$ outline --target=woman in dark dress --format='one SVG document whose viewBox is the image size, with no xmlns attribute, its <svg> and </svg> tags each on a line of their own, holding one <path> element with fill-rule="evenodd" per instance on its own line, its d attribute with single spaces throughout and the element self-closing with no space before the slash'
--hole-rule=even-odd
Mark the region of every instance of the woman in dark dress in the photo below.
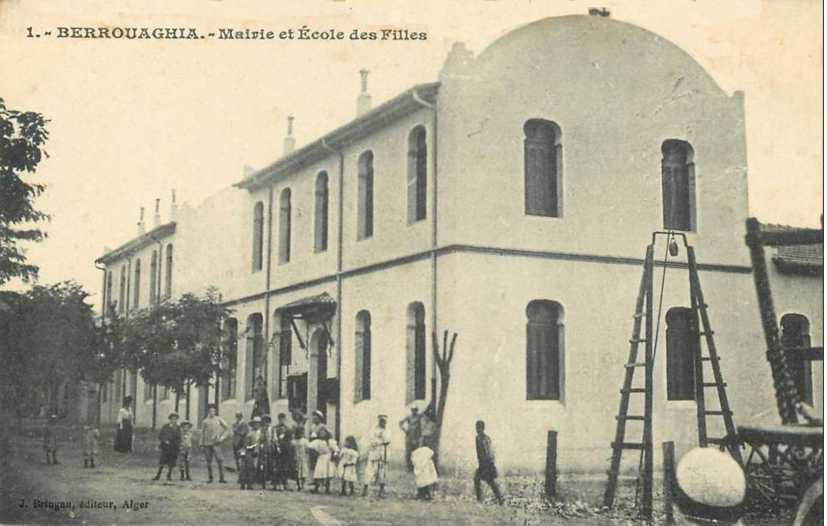
<svg viewBox="0 0 827 526">
<path fill-rule="evenodd" d="M 133 415 L 131 410 L 132 398 L 130 395 L 123 398 L 123 407 L 119 410 L 118 417 L 118 426 L 114 443 L 114 450 L 123 453 L 132 452 L 133 432 Z"/>
</svg>

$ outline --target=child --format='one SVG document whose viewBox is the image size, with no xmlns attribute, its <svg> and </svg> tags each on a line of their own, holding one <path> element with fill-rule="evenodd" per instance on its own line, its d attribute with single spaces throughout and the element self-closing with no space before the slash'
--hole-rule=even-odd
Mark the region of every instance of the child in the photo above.
<svg viewBox="0 0 827 526">
<path fill-rule="evenodd" d="M 259 446 L 259 433 L 258 428 L 261 421 L 260 417 L 254 417 L 249 424 L 249 429 L 247 433 L 243 438 L 242 446 L 239 451 L 239 455 L 241 467 L 239 478 L 239 482 L 242 490 L 252 490 L 256 471 L 256 459 Z"/>
<path fill-rule="evenodd" d="M 43 437 L 44 441 L 43 446 L 46 453 L 47 464 L 59 464 L 56 456 L 58 445 L 57 433 L 54 427 L 57 421 L 57 414 L 51 414 L 48 421 L 48 424 L 44 430 Z"/>
<path fill-rule="evenodd" d="M 302 491 L 304 486 L 304 482 L 310 473 L 308 454 L 308 442 L 304 435 L 304 429 L 297 425 L 295 429 L 291 443 L 293 451 L 293 456 L 295 468 L 294 473 L 298 491 Z"/>
<path fill-rule="evenodd" d="M 168 467 L 166 480 L 171 481 L 171 472 L 176 463 L 181 443 L 181 433 L 177 422 L 179 415 L 175 412 L 169 414 L 169 421 L 161 429 L 159 433 L 159 442 L 160 454 L 158 471 L 156 475 L 152 480 L 156 481 L 159 480 L 164 467 Z"/>
<path fill-rule="evenodd" d="M 286 422 L 286 414 L 280 413 L 278 416 L 278 424 L 272 427 L 273 466 L 274 474 L 274 488 L 287 491 L 287 482 L 290 475 L 294 470 L 292 457 L 291 436 L 291 431 Z"/>
<path fill-rule="evenodd" d="M 414 467 L 415 481 L 417 488 L 417 499 L 431 500 L 432 496 L 431 492 L 438 480 L 436 470 L 432 459 L 434 454 L 432 450 L 425 445 L 414 450 L 411 455 L 412 462 Z"/>
<path fill-rule="evenodd" d="M 98 445 L 100 433 L 98 429 L 94 428 L 87 424 L 83 426 L 83 446 L 84 468 L 95 468 L 95 457 L 98 453 Z"/>
<path fill-rule="evenodd" d="M 318 454 L 314 471 L 314 486 L 313 493 L 317 493 L 320 487 L 324 485 L 326 494 L 330 493 L 330 483 L 336 471 L 336 467 L 334 457 L 338 450 L 336 442 L 325 428 L 317 433 L 317 438 L 310 442 L 309 447 Z"/>
<path fill-rule="evenodd" d="M 349 435 L 345 440 L 344 445 L 339 455 L 339 475 L 342 479 L 341 494 L 343 497 L 347 494 L 351 496 L 354 494 L 354 485 L 358 479 L 356 465 L 359 458 L 359 453 L 355 438 Z M 346 494 L 346 488 L 350 490 Z"/>
<path fill-rule="evenodd" d="M 180 470 L 180 480 L 184 480 L 191 481 L 189 469 L 190 453 L 192 445 L 192 424 L 186 419 L 180 423 L 181 433 L 181 440 L 180 455 L 181 459 Z"/>
</svg>

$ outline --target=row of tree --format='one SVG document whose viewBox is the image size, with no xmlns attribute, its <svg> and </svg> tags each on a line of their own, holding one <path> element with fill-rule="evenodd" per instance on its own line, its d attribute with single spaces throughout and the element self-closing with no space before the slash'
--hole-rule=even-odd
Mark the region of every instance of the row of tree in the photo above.
<svg viewBox="0 0 827 526">
<path fill-rule="evenodd" d="M 4 404 L 16 408 L 19 416 L 35 412 L 34 402 L 45 398 L 49 411 L 57 409 L 59 386 L 91 382 L 103 388 L 120 369 L 137 372 L 149 385 L 172 388 L 176 393 L 176 408 L 182 393 L 187 392 L 190 385 L 205 386 L 221 373 L 229 347 L 221 323 L 230 312 L 220 304 L 217 290 L 211 289 L 201 296 L 186 294 L 175 300 L 167 300 L 155 306 L 135 311 L 126 319 L 118 316 L 112 308 L 104 323 L 96 322 L 95 312 L 87 301 L 89 295 L 79 284 L 69 281 L 50 286 L 35 285 L 25 293 L 1 292 L 0 298 L 0 382 Z"/>
</svg>

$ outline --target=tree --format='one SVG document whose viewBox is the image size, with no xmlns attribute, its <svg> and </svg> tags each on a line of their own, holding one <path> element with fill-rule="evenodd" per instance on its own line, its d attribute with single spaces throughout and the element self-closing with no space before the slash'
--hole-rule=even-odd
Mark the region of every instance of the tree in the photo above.
<svg viewBox="0 0 827 526">
<path fill-rule="evenodd" d="M 434 461 L 435 465 L 439 466 L 439 450 L 449 385 L 451 376 L 450 372 L 450 368 L 454 355 L 455 346 L 458 334 L 454 333 L 448 345 L 448 332 L 446 329 L 443 334 L 442 352 L 440 348 L 436 332 L 432 332 L 433 352 L 434 357 L 440 376 L 440 390 L 438 398 L 434 402 L 436 413 L 436 433 L 434 451 Z"/>
<path fill-rule="evenodd" d="M 46 236 L 42 231 L 30 226 L 48 219 L 48 214 L 35 210 L 33 202 L 45 189 L 45 185 L 24 181 L 22 175 L 34 173 L 41 160 L 48 155 L 43 147 L 48 137 L 46 126 L 48 120 L 41 114 L 34 112 L 22 112 L 8 109 L 0 97 L 0 286 L 14 277 L 19 277 L 27 282 L 36 277 L 38 270 L 36 266 L 28 263 L 22 250 L 17 243 L 21 241 L 40 241 Z"/>
</svg>

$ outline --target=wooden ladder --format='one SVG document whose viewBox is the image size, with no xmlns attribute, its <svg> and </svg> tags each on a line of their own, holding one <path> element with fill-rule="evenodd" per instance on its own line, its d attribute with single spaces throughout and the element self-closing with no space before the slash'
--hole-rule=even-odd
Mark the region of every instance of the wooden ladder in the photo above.
<svg viewBox="0 0 827 526">
<path fill-rule="evenodd" d="M 621 464 L 623 450 L 636 450 L 641 452 L 640 486 L 641 490 L 641 515 L 649 519 L 652 515 L 653 455 L 652 432 L 653 397 L 653 377 L 656 349 L 654 345 L 655 331 L 653 313 L 654 244 L 657 234 L 666 234 L 668 239 L 682 234 L 656 232 L 653 236 L 652 244 L 647 247 L 643 272 L 634 311 L 632 335 L 629 341 L 629 349 L 619 407 L 615 437 L 612 443 L 612 457 L 608 475 L 608 482 L 602 504 L 607 507 L 613 506 Z M 699 340 L 698 351 L 695 356 L 695 377 L 699 446 L 706 447 L 710 444 L 725 445 L 725 437 L 711 439 L 707 435 L 707 416 L 722 416 L 727 436 L 734 436 L 735 428 L 722 376 L 718 355 L 698 274 L 694 251 L 684 240 L 688 262 L 691 305 L 696 318 L 694 327 L 698 327 L 697 320 L 701 322 L 702 330 L 698 331 L 699 337 L 703 335 L 708 354 L 704 355 Z M 626 442 L 626 424 L 631 421 L 643 422 L 641 442 Z M 721 408 L 706 410 L 704 390 L 715 387 Z M 644 395 L 644 409 L 642 415 L 628 413 L 632 395 Z M 639 368 L 644 368 L 644 387 L 634 386 L 635 371 Z M 713 382 L 704 382 L 704 363 L 711 364 Z M 736 446 L 732 444 L 730 451 L 740 463 L 740 453 Z M 638 361 L 639 345 L 644 344 L 644 361 Z"/>
</svg>

